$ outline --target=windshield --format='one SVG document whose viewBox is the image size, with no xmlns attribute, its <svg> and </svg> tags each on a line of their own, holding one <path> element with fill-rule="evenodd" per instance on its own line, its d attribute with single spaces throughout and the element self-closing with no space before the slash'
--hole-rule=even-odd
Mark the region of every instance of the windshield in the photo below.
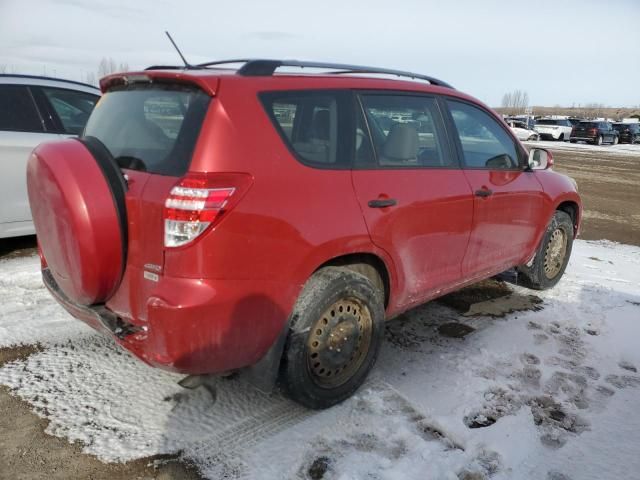
<svg viewBox="0 0 640 480">
<path fill-rule="evenodd" d="M 83 136 L 91 136 L 100 140 L 122 167 L 145 170 L 151 173 L 176 176 L 184 175 L 187 171 L 200 129 L 211 98 L 198 88 L 174 85 L 146 85 L 132 86 L 111 90 L 100 99 L 88 121 Z"/>
</svg>

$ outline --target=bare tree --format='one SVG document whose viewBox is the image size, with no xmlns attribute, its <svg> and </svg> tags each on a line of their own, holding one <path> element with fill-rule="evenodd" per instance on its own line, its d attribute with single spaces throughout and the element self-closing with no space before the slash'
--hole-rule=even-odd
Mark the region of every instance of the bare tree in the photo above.
<svg viewBox="0 0 640 480">
<path fill-rule="evenodd" d="M 513 92 L 509 92 L 504 94 L 502 101 L 502 107 L 506 109 L 506 113 L 511 114 L 523 113 L 529 105 L 529 100 L 528 93 L 524 91 L 520 90 L 514 90 Z"/>
<path fill-rule="evenodd" d="M 89 72 L 86 74 L 85 81 L 86 83 L 92 85 L 96 86 L 98 85 L 98 81 L 96 75 L 97 74 L 93 72 Z"/>
<path fill-rule="evenodd" d="M 127 62 L 122 62 L 118 64 L 116 62 L 113 58 L 109 57 L 103 57 L 99 62 L 97 74 L 99 79 L 112 73 L 119 71 L 127 71 L 129 68 Z"/>
</svg>

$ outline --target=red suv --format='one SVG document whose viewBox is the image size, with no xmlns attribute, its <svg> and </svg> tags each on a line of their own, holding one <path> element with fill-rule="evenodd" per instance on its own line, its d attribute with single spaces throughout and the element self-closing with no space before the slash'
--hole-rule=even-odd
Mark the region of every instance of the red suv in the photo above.
<svg viewBox="0 0 640 480">
<path fill-rule="evenodd" d="M 293 399 L 311 408 L 324 408 L 345 399 L 356 390 L 374 364 L 383 336 L 384 322 L 406 310 L 474 282 L 517 266 L 521 283 L 536 290 L 554 286 L 564 273 L 583 210 L 574 181 L 551 170 L 552 154 L 539 148 L 527 152 L 499 116 L 483 104 L 434 78 L 411 73 L 365 67 L 292 61 L 250 60 L 236 70 L 221 62 L 188 68 L 153 67 L 141 72 L 110 75 L 100 81 L 103 93 L 80 138 L 40 145 L 32 154 L 27 170 L 29 198 L 40 246 L 44 282 L 56 299 L 73 315 L 117 339 L 120 344 L 150 365 L 191 375 L 241 373 L 265 390 L 279 382 Z M 309 67 L 325 73 L 291 73 L 291 68 Z"/>
</svg>

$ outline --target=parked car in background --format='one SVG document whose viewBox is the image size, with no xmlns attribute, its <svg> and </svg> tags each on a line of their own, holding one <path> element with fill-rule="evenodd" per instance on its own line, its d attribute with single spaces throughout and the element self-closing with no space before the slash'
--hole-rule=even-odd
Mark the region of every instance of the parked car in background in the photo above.
<svg viewBox="0 0 640 480">
<path fill-rule="evenodd" d="M 90 85 L 77 82 L 46 77 L 6 74 L 0 74 L 0 238 L 27 235 L 35 233 L 28 201 L 25 171 L 30 152 L 40 143 L 77 135 L 81 133 L 101 92 Z"/>
<path fill-rule="evenodd" d="M 41 250 L 43 282 L 67 311 L 108 335 L 150 365 L 190 375 L 240 373 L 268 391 L 278 379 L 290 397 L 309 408 L 326 408 L 349 397 L 363 382 L 376 360 L 385 332 L 384 321 L 429 300 L 517 266 L 519 283 L 534 289 L 552 288 L 564 274 L 583 209 L 574 181 L 552 170 L 552 153 L 536 147 L 527 151 L 495 112 L 477 100 L 430 76 L 369 67 L 276 60 L 246 60 L 238 70 L 219 67 L 238 60 L 183 68 L 156 67 L 140 72 L 115 74 L 100 80 L 104 95 L 91 116 L 81 138 L 39 145 L 30 158 L 27 171 L 29 196 Z M 279 73 L 280 67 L 326 69 L 324 74 Z M 404 81 L 376 77 L 373 73 L 403 77 Z"/>
<path fill-rule="evenodd" d="M 617 144 L 619 140 L 619 134 L 617 130 L 613 128 L 612 123 L 601 121 L 583 121 L 576 125 L 573 129 L 570 136 L 571 143 L 575 143 L 578 141 L 585 141 L 597 145 L 605 143 Z"/>
<path fill-rule="evenodd" d="M 511 130 L 516 136 L 519 140 L 528 141 L 539 140 L 539 134 L 534 130 L 527 128 L 527 125 L 523 122 L 515 120 L 506 120 Z"/>
<path fill-rule="evenodd" d="M 631 144 L 640 142 L 640 123 L 614 123 L 613 128 L 618 132 L 619 136 L 619 142 L 622 143 L 631 143 Z"/>
<path fill-rule="evenodd" d="M 572 128 L 571 122 L 567 119 L 556 119 L 542 118 L 536 120 L 536 124 L 534 128 L 539 134 L 542 139 L 549 139 L 563 141 L 568 140 L 571 134 Z"/>
</svg>

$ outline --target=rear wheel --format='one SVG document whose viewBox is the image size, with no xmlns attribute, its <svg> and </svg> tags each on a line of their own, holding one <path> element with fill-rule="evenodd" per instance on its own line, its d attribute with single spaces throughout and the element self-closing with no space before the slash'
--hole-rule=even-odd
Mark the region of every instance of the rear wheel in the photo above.
<svg viewBox="0 0 640 480">
<path fill-rule="evenodd" d="M 602 145 L 603 141 L 603 137 L 600 135 L 599 134 L 595 140 L 594 139 L 594 144 L 598 145 Z"/>
<path fill-rule="evenodd" d="M 619 140 L 618 136 L 614 136 L 613 140 L 612 144 L 613 142 L 613 145 L 617 145 L 619 141 Z"/>
<path fill-rule="evenodd" d="M 572 248 L 573 238 L 573 224 L 571 218 L 566 212 L 556 211 L 544 235 L 533 260 L 530 265 L 523 265 L 518 267 L 519 277 L 519 283 L 526 287 L 538 290 L 550 289 L 557 284 L 563 275 L 569 260 Z"/>
<path fill-rule="evenodd" d="M 284 353 L 281 380 L 286 391 L 293 400 L 307 407 L 315 409 L 327 408 L 350 397 L 363 382 L 376 360 L 384 331 L 384 293 L 366 277 L 345 267 L 328 267 L 318 271 L 309 279 L 292 313 L 292 323 Z"/>
<path fill-rule="evenodd" d="M 572 139 L 571 138 L 570 143 L 575 143 L 578 141 L 574 139 Z"/>
<path fill-rule="evenodd" d="M 558 141 L 564 141 L 564 133 L 561 133 L 559 137 L 558 136 Z"/>
</svg>

